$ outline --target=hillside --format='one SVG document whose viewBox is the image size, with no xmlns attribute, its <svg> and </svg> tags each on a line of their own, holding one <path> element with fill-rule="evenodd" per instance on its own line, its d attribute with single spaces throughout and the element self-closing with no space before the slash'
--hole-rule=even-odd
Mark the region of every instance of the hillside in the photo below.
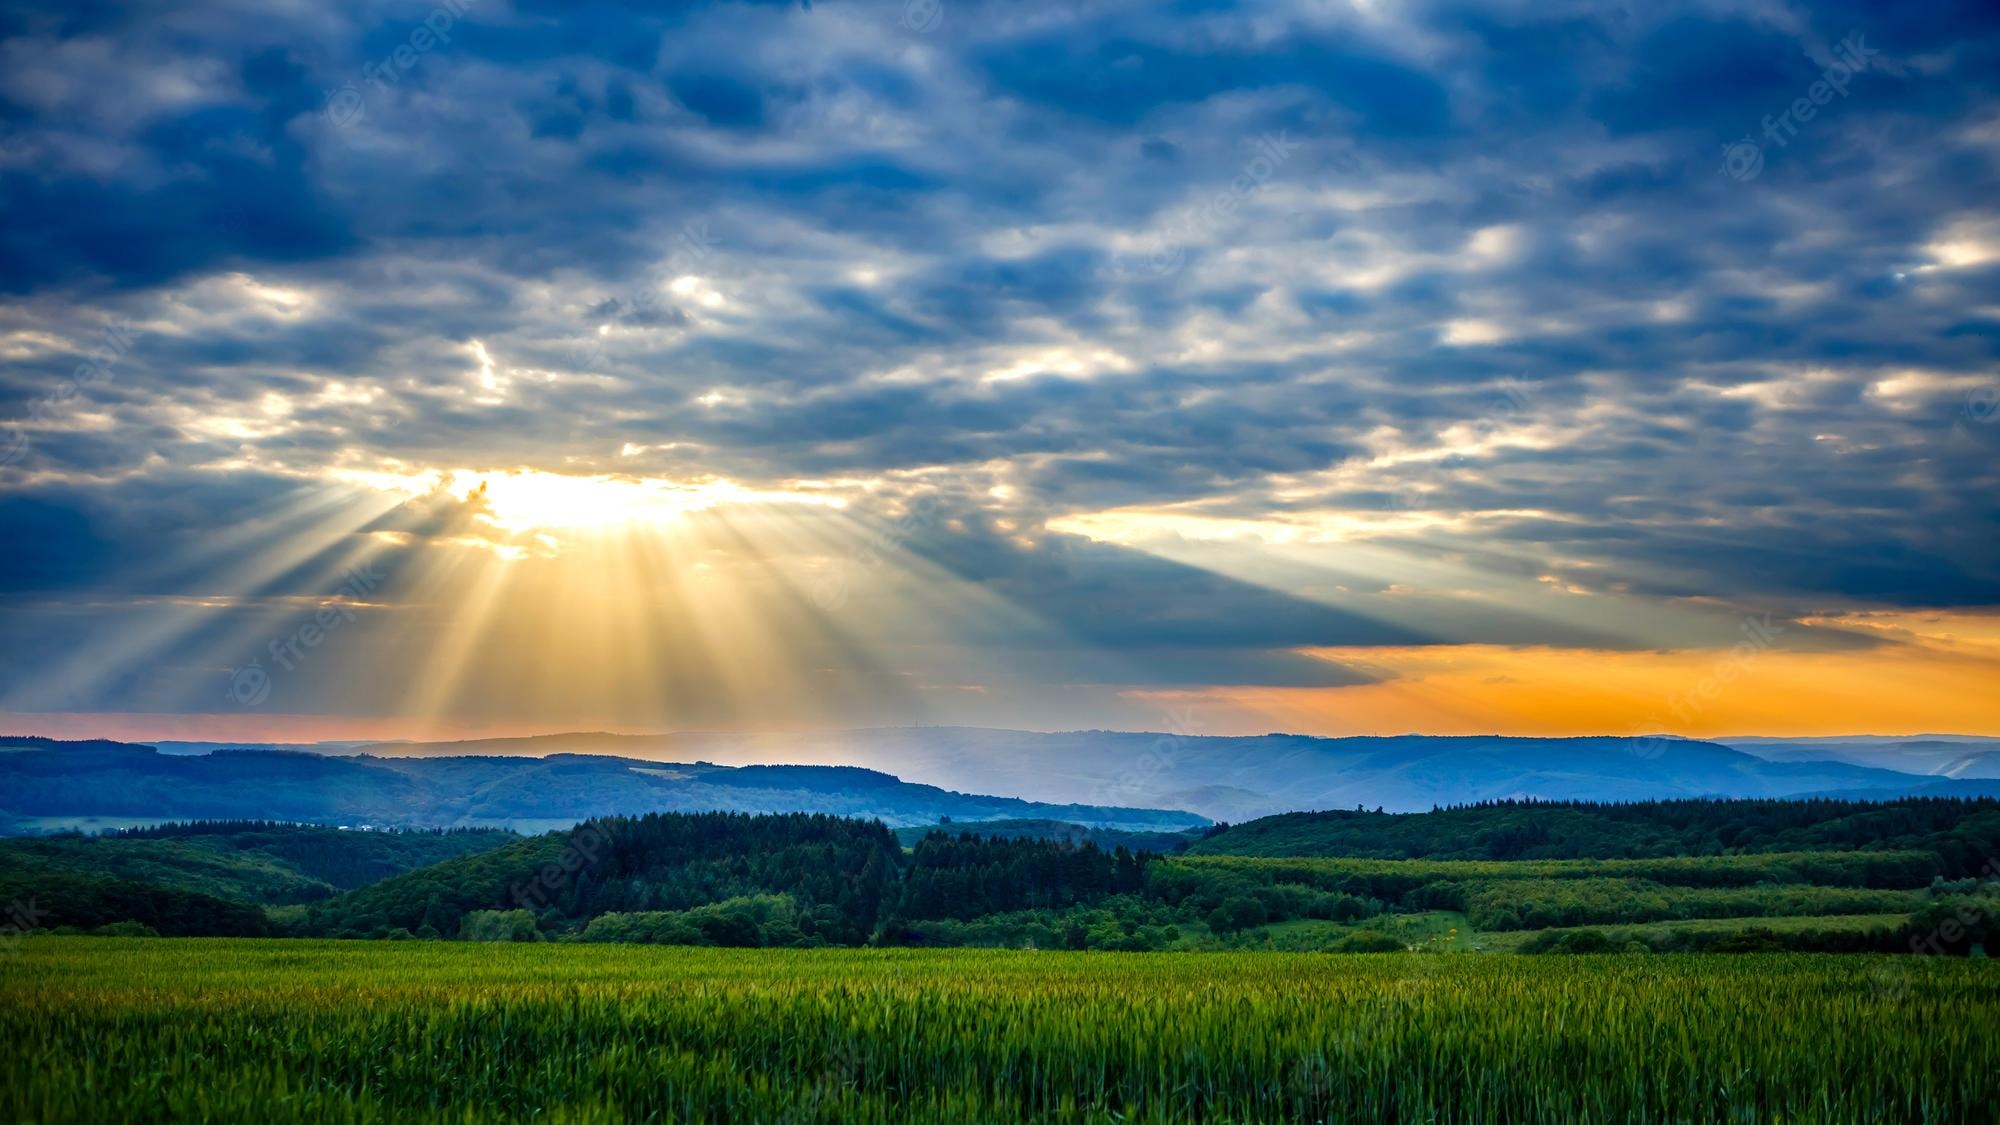
<svg viewBox="0 0 2000 1125">
<path fill-rule="evenodd" d="M 226 750 L 202 755 L 167 755 L 147 746 L 111 743 L 65 744 L 6 739 L 0 754 L 0 820 L 84 816 L 178 819 L 271 819 L 336 825 L 520 827 L 537 831 L 566 826 L 591 817 L 666 811 L 809 812 L 878 819 L 891 826 L 956 821 L 1045 818 L 1103 827 L 1176 830 L 1203 825 L 1204 818 L 1184 812 L 1102 805 L 1054 805 L 911 784 L 879 771 L 837 766 L 727 766 L 564 754 L 542 757 L 335 757 L 291 751 Z"/>
<path fill-rule="evenodd" d="M 1358 814 L 1368 831 L 1401 828 L 1405 848 L 1429 834 L 1434 850 L 1456 834 L 1510 858 L 1271 858 L 1225 854 L 1151 856 L 1058 840 L 930 833 L 906 853 L 881 824 L 807 815 L 672 814 L 606 819 L 420 869 L 308 907 L 284 924 L 309 936 L 494 938 L 725 945 L 992 945 L 1124 950 L 1283 947 L 1357 950 L 1451 943 L 1567 927 L 1737 919 L 1740 925 L 1646 936 L 1648 947 L 1683 949 L 1736 940 L 1770 920 L 1828 918 L 1769 939 L 1788 949 L 1888 950 L 1919 927 L 1898 922 L 1987 891 L 1981 876 L 2000 818 L 1993 802 L 1914 802 L 1874 809 L 1827 802 L 1675 802 L 1632 807 L 1505 806 L 1396 817 Z M 1603 831 L 1641 825 L 1657 854 L 1634 858 L 1533 858 L 1534 854 L 1600 850 Z M 1247 833 L 1309 827 L 1288 816 Z M 1234 829 L 1197 846 L 1229 846 Z"/>
<path fill-rule="evenodd" d="M 663 940 L 663 928 L 714 944 L 861 944 L 885 929 L 893 934 L 907 921 L 1066 906 L 1142 887 L 1143 861 L 1122 850 L 1112 853 L 1063 841 L 929 837 L 908 857 L 881 823 L 805 814 L 763 815 L 708 813 L 609 818 L 407 873 L 308 908 L 302 926 L 308 934 L 365 936 L 395 930 L 449 937 L 478 931 L 480 913 L 520 911 L 540 928 L 581 929 L 586 940 Z"/>
<path fill-rule="evenodd" d="M 109 838 L 54 837 L 0 840 L 0 869 L 42 883 L 54 878 L 115 878 L 237 901 L 269 905 L 309 902 L 454 857 L 494 848 L 518 839 L 514 834 L 495 830 L 357 832 L 318 827 L 247 822 L 207 822 L 128 831 Z"/>
</svg>

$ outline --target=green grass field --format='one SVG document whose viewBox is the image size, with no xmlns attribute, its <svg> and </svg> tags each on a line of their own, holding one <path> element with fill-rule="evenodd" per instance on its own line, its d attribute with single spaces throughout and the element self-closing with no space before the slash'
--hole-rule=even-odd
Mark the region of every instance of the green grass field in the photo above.
<svg viewBox="0 0 2000 1125">
<path fill-rule="evenodd" d="M 2000 1098 L 2000 968 L 1985 959 L 1843 956 L 1464 957 L 1416 955 L 1034 953 L 976 950 L 735 950 L 583 945 L 30 938 L 0 964 L 0 1111 L 13 1121 L 992 1121 L 1961 1121 L 1989 1119 Z"/>
</svg>

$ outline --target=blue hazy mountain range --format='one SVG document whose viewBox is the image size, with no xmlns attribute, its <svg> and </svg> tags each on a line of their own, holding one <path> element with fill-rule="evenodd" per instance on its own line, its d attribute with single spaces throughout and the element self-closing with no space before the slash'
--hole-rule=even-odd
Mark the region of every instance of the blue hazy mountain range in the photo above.
<svg viewBox="0 0 2000 1125">
<path fill-rule="evenodd" d="M 736 767 L 564 753 L 535 756 L 454 755 L 389 757 L 317 754 L 288 749 L 228 748 L 200 754 L 165 754 L 147 745 L 0 737 L 0 829 L 18 833 L 151 820 L 260 819 L 375 826 L 500 826 L 535 831 L 566 827 L 593 816 L 667 811 L 811 812 L 880 819 L 892 826 L 934 824 L 942 820 L 1046 819 L 1106 828 L 1173 831 L 1204 825 L 1205 819 L 1187 812 L 1042 803 L 953 792 L 853 766 L 755 765 Z"/>
<path fill-rule="evenodd" d="M 616 777 L 619 802 L 761 800 L 771 791 L 719 780 L 718 765 L 805 765 L 861 767 L 970 802 L 964 794 L 993 793 L 1043 805 L 1090 805 L 1099 815 L 1014 811 L 975 814 L 928 796 L 908 806 L 886 802 L 891 790 L 872 783 L 855 792 L 854 773 L 789 773 L 791 808 L 814 811 L 869 809 L 896 824 L 933 809 L 962 820 L 990 816 L 1043 816 L 1135 827 L 1131 810 L 1176 809 L 1231 822 L 1279 812 L 1362 806 L 1400 812 L 1508 798 L 1620 801 L 1658 798 L 1952 795 L 2000 795 L 2000 781 L 1982 772 L 1981 755 L 2000 750 L 1997 740 L 1941 735 L 1911 739 L 1735 740 L 1738 744 L 1669 738 L 1561 738 L 1404 736 L 1328 738 L 1275 734 L 1234 738 L 1104 730 L 1051 733 L 955 727 L 912 727 L 799 734 L 696 732 L 655 735 L 580 733 L 454 742 L 336 743 L 285 749 L 319 756 L 323 763 L 299 768 L 337 771 L 335 759 L 365 757 L 385 786 L 411 789 L 445 812 L 478 807 L 494 818 L 557 818 L 576 812 L 636 811 L 630 802 L 596 808 L 531 769 L 504 769 L 500 762 L 535 757 L 561 766 L 578 755 L 602 756 L 616 765 L 563 766 L 578 776 Z M 161 756 L 215 755 L 224 744 L 164 742 Z M 430 772 L 419 763 L 463 757 L 485 764 Z M 223 776 L 254 761 L 248 754 L 224 754 Z M 491 793 L 449 792 L 451 784 L 498 786 Z M 674 779 L 637 772 L 656 767 L 688 775 Z M 685 802 L 647 807 L 694 808 Z"/>
</svg>

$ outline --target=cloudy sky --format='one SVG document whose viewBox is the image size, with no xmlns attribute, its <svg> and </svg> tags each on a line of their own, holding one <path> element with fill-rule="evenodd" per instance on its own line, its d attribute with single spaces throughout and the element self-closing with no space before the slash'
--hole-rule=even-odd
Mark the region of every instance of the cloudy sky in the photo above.
<svg viewBox="0 0 2000 1125">
<path fill-rule="evenodd" d="M 174 2 L 0 4 L 0 726 L 11 732 L 238 738 L 945 723 L 1252 732 L 2000 733 L 2000 363 L 2000 10 L 1987 3 L 1063 3 L 847 0 L 760 4 Z"/>
</svg>

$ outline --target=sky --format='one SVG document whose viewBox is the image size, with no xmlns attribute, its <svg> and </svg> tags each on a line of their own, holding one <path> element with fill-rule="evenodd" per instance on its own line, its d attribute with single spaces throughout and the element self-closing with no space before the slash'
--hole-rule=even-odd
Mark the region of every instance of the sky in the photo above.
<svg viewBox="0 0 2000 1125">
<path fill-rule="evenodd" d="M 1985 3 L 990 3 L 977 0 L 826 0 L 791 4 L 175 2 L 0 3 L 0 730 L 68 736 L 298 740 L 611 730 L 812 729 L 917 724 L 1221 733 L 2000 734 L 2000 9 Z"/>
</svg>

